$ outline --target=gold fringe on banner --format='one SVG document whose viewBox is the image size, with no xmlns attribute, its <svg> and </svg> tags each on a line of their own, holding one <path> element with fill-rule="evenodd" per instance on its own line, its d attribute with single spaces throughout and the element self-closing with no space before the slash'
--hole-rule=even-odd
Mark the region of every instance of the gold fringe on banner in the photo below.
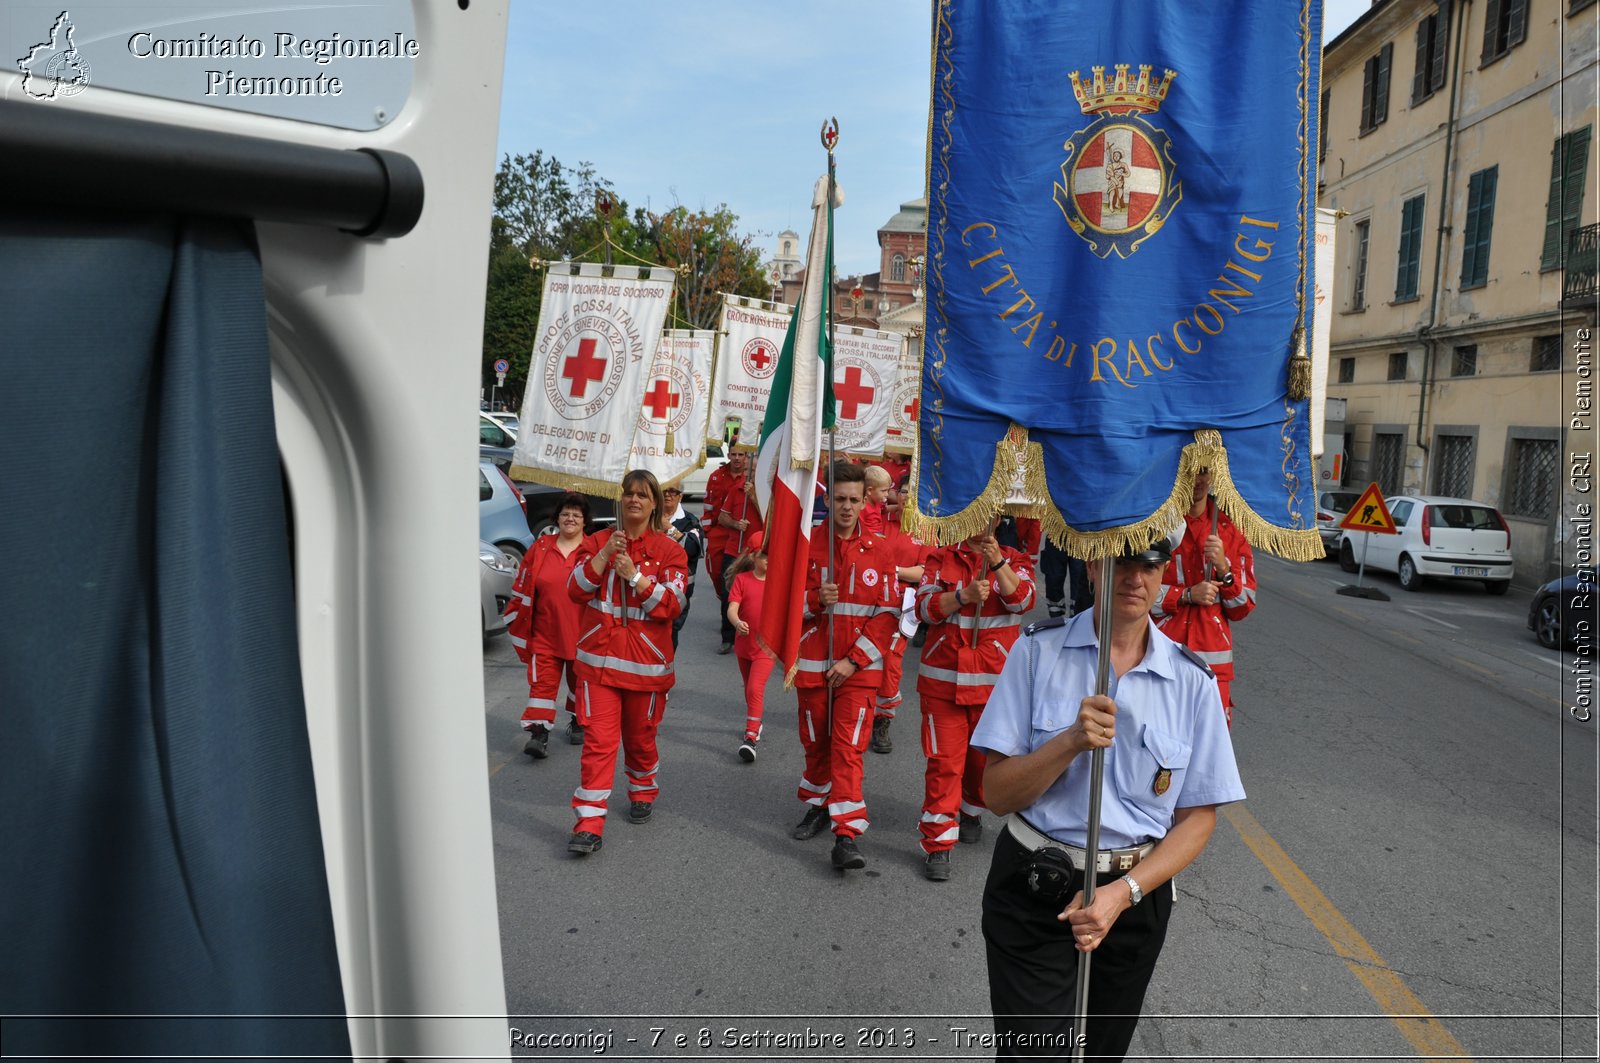
<svg viewBox="0 0 1600 1063">
<path fill-rule="evenodd" d="M 536 483 L 620 502 L 621 494 L 621 476 L 615 481 L 604 481 L 567 473 L 529 467 L 513 464 L 508 472 L 512 479 Z"/>
<path fill-rule="evenodd" d="M 1180 528 L 1192 502 L 1196 475 L 1203 469 L 1210 469 L 1212 492 L 1219 505 L 1254 548 L 1294 561 L 1320 560 L 1325 554 L 1317 529 L 1291 529 L 1272 524 L 1253 510 L 1245 501 L 1231 478 L 1227 453 L 1217 429 L 1196 430 L 1194 443 L 1184 446 L 1173 488 L 1167 500 L 1151 515 L 1137 523 L 1100 531 L 1080 531 L 1069 526 L 1049 497 L 1040 445 L 1027 441 L 1026 430 L 1015 425 L 997 445 L 994 468 L 983 492 L 961 512 L 940 518 L 925 516 L 915 502 L 918 479 L 912 479 L 912 495 L 903 511 L 902 525 L 908 533 L 949 545 L 982 531 L 993 517 L 1003 511 L 1039 516 L 1043 533 L 1068 554 L 1085 562 L 1121 554 L 1128 547 L 1144 548 L 1154 538 Z M 1038 503 L 1010 503 L 1018 460 L 1024 461 L 1024 494 Z"/>
</svg>

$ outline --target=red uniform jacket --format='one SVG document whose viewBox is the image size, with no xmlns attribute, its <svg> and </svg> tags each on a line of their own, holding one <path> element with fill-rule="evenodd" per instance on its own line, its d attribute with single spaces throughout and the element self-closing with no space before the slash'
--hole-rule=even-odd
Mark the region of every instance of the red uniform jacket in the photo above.
<svg viewBox="0 0 1600 1063">
<path fill-rule="evenodd" d="M 708 478 L 702 506 L 702 527 L 705 537 L 707 558 L 720 557 L 729 530 L 723 527 L 716 519 L 716 515 L 728 490 L 729 485 L 735 478 L 724 464 L 713 471 Z"/>
<path fill-rule="evenodd" d="M 1177 544 L 1152 618 L 1163 633 L 1197 653 L 1225 683 L 1235 678 L 1230 624 L 1246 617 L 1255 608 L 1257 589 L 1251 546 L 1225 514 L 1217 513 L 1217 534 L 1221 538 L 1235 584 L 1221 588 L 1218 603 L 1212 605 L 1180 604 L 1184 590 L 1204 580 L 1204 543 L 1211 533 L 1211 516 L 1216 502 L 1211 499 L 1206 516 L 1187 517 L 1182 540 Z"/>
<path fill-rule="evenodd" d="M 580 622 L 575 670 L 578 677 L 622 690 L 667 691 L 674 683 L 674 649 L 671 637 L 672 620 L 685 608 L 688 559 L 682 547 L 663 533 L 651 531 L 628 544 L 628 555 L 641 572 L 657 581 L 646 597 L 639 594 L 611 568 L 601 570 L 593 560 L 614 533 L 605 529 L 588 536 L 576 551 L 577 559 L 569 587 L 572 598 L 586 604 Z"/>
<path fill-rule="evenodd" d="M 884 538 L 863 533 L 858 525 L 854 538 L 833 538 L 835 578 L 829 580 L 839 587 L 839 601 L 831 610 L 823 611 L 819 592 L 829 560 L 831 525 L 823 525 L 811 539 L 800 649 L 796 687 L 818 688 L 826 685 L 825 673 L 830 666 L 828 635 L 832 613 L 833 662 L 849 658 L 858 668 L 843 685 L 876 689 L 881 681 L 883 658 L 895 637 L 900 612 L 896 578 L 897 552 Z"/>
<path fill-rule="evenodd" d="M 757 498 L 746 491 L 748 476 L 729 478 L 726 489 L 719 502 L 719 510 L 728 514 L 731 519 L 748 521 L 748 526 L 743 532 L 719 526 L 724 535 L 722 550 L 726 555 L 737 556 L 748 543 L 755 533 L 764 531 L 764 523 Z"/>
<path fill-rule="evenodd" d="M 926 563 L 917 595 L 918 617 L 930 625 L 922 653 L 917 686 L 919 693 L 965 705 L 986 703 L 1020 631 L 1021 618 L 1035 604 L 1035 585 L 1031 559 L 1019 550 L 1001 546 L 1001 552 L 1019 578 L 1018 586 L 1010 596 L 1000 594 L 997 586 L 979 609 L 966 605 L 953 614 L 944 613 L 939 600 L 945 592 L 957 592 L 974 581 L 988 576 L 988 564 L 983 555 L 963 543 L 937 550 Z M 973 647 L 973 630 L 978 631 L 978 645 Z"/>
<path fill-rule="evenodd" d="M 536 652 L 551 655 L 564 660 L 573 660 L 581 606 L 564 594 L 558 598 L 536 592 L 542 574 L 548 587 L 554 578 L 565 584 L 578 558 L 576 549 L 571 557 L 563 557 L 557 547 L 558 535 L 549 534 L 538 537 L 525 554 L 514 580 L 511 600 L 504 611 L 508 634 L 520 659 L 526 664 Z M 548 574 L 543 571 L 546 564 L 556 571 Z"/>
</svg>

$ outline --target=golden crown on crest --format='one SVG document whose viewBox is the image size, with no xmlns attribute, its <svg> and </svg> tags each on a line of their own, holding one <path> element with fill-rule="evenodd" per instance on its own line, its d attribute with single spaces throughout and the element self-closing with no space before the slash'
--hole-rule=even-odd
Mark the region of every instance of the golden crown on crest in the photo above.
<svg viewBox="0 0 1600 1063">
<path fill-rule="evenodd" d="M 1152 85 L 1152 65 L 1142 64 L 1136 79 L 1129 77 L 1130 64 L 1115 64 L 1113 77 L 1109 83 L 1105 76 L 1105 65 L 1092 67 L 1092 83 L 1087 86 L 1081 83 L 1078 70 L 1070 73 L 1074 94 L 1083 113 L 1091 115 L 1106 113 L 1154 113 L 1159 109 L 1177 72 L 1167 68 L 1159 85 Z"/>
</svg>

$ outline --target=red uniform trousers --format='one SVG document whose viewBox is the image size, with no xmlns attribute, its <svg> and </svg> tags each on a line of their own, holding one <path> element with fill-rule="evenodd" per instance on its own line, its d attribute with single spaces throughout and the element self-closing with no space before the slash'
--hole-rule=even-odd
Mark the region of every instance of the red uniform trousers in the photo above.
<svg viewBox="0 0 1600 1063">
<path fill-rule="evenodd" d="M 663 691 L 636 691 L 601 685 L 587 680 L 579 684 L 578 718 L 585 730 L 580 763 L 580 783 L 571 800 L 578 821 L 573 831 L 603 834 L 619 742 L 622 747 L 630 801 L 652 803 L 658 795 L 657 774 L 659 763 L 656 740 L 658 726 L 666 706 L 667 694 Z"/>
<path fill-rule="evenodd" d="M 893 638 L 889 652 L 885 653 L 882 664 L 883 676 L 876 695 L 875 718 L 893 719 L 902 701 L 901 683 L 907 640 L 903 634 L 897 631 Z"/>
<path fill-rule="evenodd" d="M 826 805 L 835 835 L 856 838 L 870 826 L 863 796 L 863 756 L 871 737 L 873 686 L 846 686 L 833 691 L 833 726 L 830 734 L 828 727 L 828 691 L 826 687 L 797 688 L 799 700 L 799 734 L 805 757 L 804 773 L 798 792 L 799 799 L 812 806 Z"/>
<path fill-rule="evenodd" d="M 568 692 L 564 705 L 569 714 L 576 715 L 576 693 L 578 684 L 574 672 L 575 660 L 564 660 L 553 655 L 532 652 L 527 663 L 529 696 L 521 721 L 522 730 L 530 731 L 536 726 L 548 731 L 553 728 L 556 717 L 556 699 L 564 670 Z"/>
<path fill-rule="evenodd" d="M 763 724 L 765 687 L 776 662 L 774 658 L 764 652 L 752 658 L 739 657 L 738 662 L 743 682 L 747 714 L 743 737 L 749 740 L 757 740 L 760 736 Z"/>
<path fill-rule="evenodd" d="M 982 782 L 986 759 L 982 751 L 970 745 L 970 738 L 985 707 L 981 704 L 965 705 L 923 694 L 920 700 L 923 716 L 922 745 L 927 764 L 925 771 L 925 793 L 920 826 L 923 851 L 930 853 L 950 849 L 957 843 L 959 830 L 958 811 L 970 816 L 979 815 L 986 807 L 982 790 Z"/>
</svg>

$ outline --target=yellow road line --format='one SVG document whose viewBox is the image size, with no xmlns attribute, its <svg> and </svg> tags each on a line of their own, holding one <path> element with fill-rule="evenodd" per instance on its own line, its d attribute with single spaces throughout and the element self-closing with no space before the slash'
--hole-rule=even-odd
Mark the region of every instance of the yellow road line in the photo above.
<svg viewBox="0 0 1600 1063">
<path fill-rule="evenodd" d="M 1498 677 L 1498 673 L 1482 666 L 1454 655 L 1453 654 L 1451 659 L 1469 668 L 1491 677 Z"/>
<path fill-rule="evenodd" d="M 1253 852 L 1326 939 L 1401 1033 L 1424 1059 L 1470 1060 L 1465 1050 L 1326 897 L 1255 818 L 1239 804 L 1223 807 L 1222 813 Z"/>
</svg>

